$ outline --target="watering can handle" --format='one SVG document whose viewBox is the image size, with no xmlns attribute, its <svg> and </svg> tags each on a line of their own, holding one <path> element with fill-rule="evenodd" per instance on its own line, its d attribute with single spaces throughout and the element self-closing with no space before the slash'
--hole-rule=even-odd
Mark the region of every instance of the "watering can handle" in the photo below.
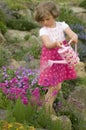
<svg viewBox="0 0 86 130">
<path fill-rule="evenodd" d="M 75 44 L 75 51 L 77 54 L 77 44 Z M 68 43 L 68 45 L 70 45 L 72 41 L 71 39 Z"/>
<path fill-rule="evenodd" d="M 75 51 L 77 54 L 77 44 L 75 44 Z M 71 39 L 68 43 L 68 45 L 70 45 L 72 41 Z M 62 45 L 62 48 L 65 48 L 65 45 Z"/>
</svg>

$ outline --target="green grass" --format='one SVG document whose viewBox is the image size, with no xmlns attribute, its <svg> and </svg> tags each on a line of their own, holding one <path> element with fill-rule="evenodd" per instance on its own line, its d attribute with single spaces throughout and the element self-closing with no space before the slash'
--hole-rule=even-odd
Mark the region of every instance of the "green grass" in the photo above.
<svg viewBox="0 0 86 130">
<path fill-rule="evenodd" d="M 86 76 L 82 78 L 80 78 L 80 83 L 78 84 L 86 86 Z"/>
<path fill-rule="evenodd" d="M 65 0 L 53 0 L 53 1 L 57 3 L 62 2 L 62 3 L 67 2 L 74 3 L 78 5 L 78 4 L 82 2 L 82 0 L 70 0 L 72 1 L 67 0 L 63 1 Z M 23 2 L 37 2 L 40 1 L 38 2 L 43 1 L 45 0 L 16 0 L 14 1 L 20 3 Z M 5 1 L 9 3 L 12 3 L 13 1 L 14 0 L 2 0 Z M 1 0 L 0 0 L 0 1 L 1 1 Z M 51 0 L 51 1 L 52 1 L 52 0 Z"/>
</svg>

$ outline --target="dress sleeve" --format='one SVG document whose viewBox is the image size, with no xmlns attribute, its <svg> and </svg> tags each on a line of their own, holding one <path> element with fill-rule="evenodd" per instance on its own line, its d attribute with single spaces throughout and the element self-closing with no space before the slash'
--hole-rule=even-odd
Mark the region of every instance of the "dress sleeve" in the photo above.
<svg viewBox="0 0 86 130">
<path fill-rule="evenodd" d="M 48 35 L 48 33 L 46 29 L 45 28 L 41 28 L 39 31 L 39 36 L 46 35 Z"/>
<path fill-rule="evenodd" d="M 64 22 L 61 23 L 63 30 L 64 30 L 68 27 L 70 26 L 66 23 Z"/>
</svg>

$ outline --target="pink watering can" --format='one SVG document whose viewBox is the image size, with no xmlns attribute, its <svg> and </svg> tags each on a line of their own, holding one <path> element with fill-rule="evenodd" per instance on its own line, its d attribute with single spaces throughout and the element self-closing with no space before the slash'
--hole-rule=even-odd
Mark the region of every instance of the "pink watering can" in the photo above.
<svg viewBox="0 0 86 130">
<path fill-rule="evenodd" d="M 52 66 L 54 63 L 63 64 L 68 64 L 70 66 L 74 66 L 78 63 L 79 63 L 80 60 L 77 53 L 77 44 L 75 44 L 75 50 L 71 47 L 70 43 L 73 41 L 71 39 L 68 43 L 68 46 L 66 46 L 62 45 L 62 48 L 59 49 L 58 52 L 62 58 L 64 60 L 55 60 L 57 61 L 50 60 L 48 61 L 48 65 Z"/>
</svg>

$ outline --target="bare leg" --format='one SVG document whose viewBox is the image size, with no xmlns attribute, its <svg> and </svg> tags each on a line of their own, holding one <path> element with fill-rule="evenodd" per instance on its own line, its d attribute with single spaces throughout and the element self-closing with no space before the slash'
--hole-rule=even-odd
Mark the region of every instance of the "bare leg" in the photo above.
<svg viewBox="0 0 86 130">
<path fill-rule="evenodd" d="M 52 113 L 54 111 L 53 108 L 53 103 L 55 100 L 59 91 L 60 91 L 61 87 L 61 83 L 60 82 L 57 86 L 53 87 L 49 87 L 47 94 L 45 96 L 45 103 L 46 111 L 50 111 Z M 57 91 L 57 94 L 54 94 L 54 91 Z"/>
</svg>

